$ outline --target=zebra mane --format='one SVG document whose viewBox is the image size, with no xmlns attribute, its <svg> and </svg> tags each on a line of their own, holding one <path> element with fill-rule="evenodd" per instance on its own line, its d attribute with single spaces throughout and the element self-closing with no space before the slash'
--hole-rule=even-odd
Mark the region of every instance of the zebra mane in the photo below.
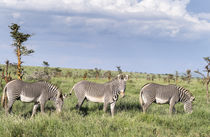
<svg viewBox="0 0 210 137">
<path fill-rule="evenodd" d="M 44 83 L 49 85 L 52 86 L 56 87 L 57 89 L 57 86 L 53 84 L 46 81 L 44 81 Z"/>
<path fill-rule="evenodd" d="M 183 87 L 175 85 L 175 87 L 179 90 L 177 91 L 183 92 L 190 97 L 193 96 L 191 92 Z"/>
<path fill-rule="evenodd" d="M 111 83 L 116 80 L 117 80 L 117 78 L 113 78 L 113 79 L 105 83 L 107 84 Z"/>
<path fill-rule="evenodd" d="M 105 83 L 110 83 L 116 80 L 118 80 L 118 77 L 114 77 L 113 79 Z M 126 77 L 124 75 L 120 75 L 120 79 L 124 80 L 123 79 Z"/>
<path fill-rule="evenodd" d="M 44 81 L 44 82 L 49 88 L 53 88 L 55 92 L 56 91 L 58 90 L 58 87 L 53 84 L 52 84 L 48 82 Z M 57 92 L 56 93 L 57 95 Z"/>
</svg>

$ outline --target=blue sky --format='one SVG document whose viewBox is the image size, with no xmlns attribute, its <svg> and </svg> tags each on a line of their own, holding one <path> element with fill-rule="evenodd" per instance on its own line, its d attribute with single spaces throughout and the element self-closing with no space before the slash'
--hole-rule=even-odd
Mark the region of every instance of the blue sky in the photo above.
<svg viewBox="0 0 210 137">
<path fill-rule="evenodd" d="M 0 64 L 4 63 L 7 58 L 12 62 L 16 62 L 16 58 L 12 46 L 11 48 L 12 40 L 10 37 L 10 31 L 8 27 L 12 22 L 21 25 L 21 31 L 27 33 L 34 34 L 24 45 L 35 50 L 34 54 L 29 56 L 23 57 L 24 65 L 32 65 L 41 66 L 43 61 L 48 61 L 51 67 L 81 68 L 90 69 L 97 67 L 106 70 L 116 70 L 116 66 L 120 66 L 124 71 L 156 73 L 175 73 L 175 71 L 184 72 L 188 69 L 196 70 L 198 69 L 202 70 L 205 64 L 203 57 L 210 56 L 210 15 L 209 0 L 116 0 L 50 0 L 46 1 L 40 0 L 0 0 Z"/>
</svg>

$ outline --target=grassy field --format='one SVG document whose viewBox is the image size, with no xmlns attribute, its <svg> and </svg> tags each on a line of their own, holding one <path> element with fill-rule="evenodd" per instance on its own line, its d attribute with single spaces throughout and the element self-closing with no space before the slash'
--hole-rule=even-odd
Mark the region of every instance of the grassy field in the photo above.
<svg viewBox="0 0 210 137">
<path fill-rule="evenodd" d="M 64 107 L 62 113 L 56 115 L 52 102 L 48 102 L 46 105 L 46 114 L 42 115 L 39 111 L 34 118 L 30 119 L 33 103 L 23 103 L 17 100 L 13 107 L 13 114 L 6 116 L 2 107 L 0 107 L 0 136 L 5 137 L 15 137 L 19 136 L 28 137 L 42 136 L 45 137 L 49 136 L 68 137 L 73 136 L 77 137 L 80 136 L 82 137 L 87 136 L 91 137 L 110 136 L 130 137 L 137 136 L 146 136 L 153 137 L 151 136 L 167 137 L 171 136 L 178 137 L 188 136 L 195 137 L 201 136 L 206 137 L 210 137 L 210 105 L 206 105 L 205 87 L 194 79 L 189 85 L 185 82 L 180 82 L 179 84 L 192 92 L 196 99 L 193 105 L 194 112 L 191 114 L 186 114 L 184 111 L 182 102 L 175 105 L 177 113 L 171 116 L 168 114 L 169 104 L 162 105 L 152 104 L 148 110 L 148 114 L 143 114 L 141 107 L 139 104 L 139 92 L 141 87 L 150 81 L 143 79 L 133 79 L 127 80 L 126 97 L 119 99 L 116 105 L 116 114 L 113 119 L 110 115 L 110 108 L 107 113 L 103 113 L 103 104 L 98 103 L 86 102 L 83 105 L 82 111 L 78 112 L 75 107 L 77 100 L 74 94 L 71 96 L 65 99 Z M 68 93 L 74 84 L 83 79 L 76 79 L 60 77 L 58 78 L 51 78 L 51 83 L 57 84 L 64 93 Z M 101 79 L 97 80 L 93 79 L 88 79 L 88 80 L 102 83 L 107 82 L 107 79 Z M 162 80 L 156 80 L 153 82 L 164 84 Z M 2 92 L 0 91 L 0 96 Z"/>
</svg>

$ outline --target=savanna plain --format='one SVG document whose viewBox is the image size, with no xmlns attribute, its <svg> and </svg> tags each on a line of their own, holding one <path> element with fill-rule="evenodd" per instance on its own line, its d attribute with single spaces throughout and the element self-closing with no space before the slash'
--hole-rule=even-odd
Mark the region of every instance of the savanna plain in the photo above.
<svg viewBox="0 0 210 137">
<path fill-rule="evenodd" d="M 0 136 L 3 137 L 60 137 L 85 137 L 83 136 L 92 137 L 110 136 L 117 137 L 139 137 L 143 136 L 148 137 L 156 136 L 161 137 L 181 137 L 185 136 L 196 137 L 210 137 L 210 105 L 206 103 L 206 87 L 200 81 L 195 78 L 192 78 L 190 83 L 179 79 L 177 84 L 189 90 L 196 98 L 193 104 L 193 114 L 188 114 L 184 112 L 183 104 L 179 103 L 175 105 L 176 113 L 172 115 L 169 115 L 169 105 L 167 104 L 162 105 L 152 104 L 149 108 L 146 114 L 142 114 L 142 109 L 139 102 L 139 93 L 142 86 L 149 82 L 153 82 L 163 84 L 168 84 L 168 82 L 164 82 L 162 78 L 160 79 L 156 78 L 152 81 L 146 79 L 146 74 L 133 73 L 127 82 L 127 85 L 124 98 L 119 98 L 116 104 L 115 112 L 115 116 L 112 118 L 110 114 L 110 108 L 105 114 L 103 111 L 103 104 L 90 102 L 85 101 L 80 112 L 75 107 L 77 100 L 74 93 L 66 98 L 65 99 L 63 108 L 61 113 L 57 114 L 52 102 L 48 101 L 45 107 L 45 114 L 41 114 L 39 110 L 35 116 L 36 117 L 30 118 L 32 111 L 33 103 L 23 103 L 19 101 L 16 101 L 13 107 L 12 114 L 6 117 L 3 107 L 0 107 Z M 76 82 L 83 80 L 83 77 L 66 76 L 68 71 L 72 71 L 75 74 L 84 74 L 86 70 L 75 70 L 61 69 L 63 74 L 58 76 L 51 77 L 50 82 L 60 88 L 64 94 L 68 93 Z M 87 76 L 86 80 L 99 83 L 104 83 L 109 81 L 106 77 L 102 77 L 96 78 Z M 44 69 L 40 67 L 25 67 L 28 76 L 29 75 L 36 71 Z M 34 81 L 28 79 L 24 76 L 24 81 Z M 170 84 L 175 84 L 175 81 L 171 81 Z M 0 97 L 2 94 L 2 89 L 0 89 Z M 112 72 L 113 75 L 118 73 L 116 72 Z"/>
</svg>

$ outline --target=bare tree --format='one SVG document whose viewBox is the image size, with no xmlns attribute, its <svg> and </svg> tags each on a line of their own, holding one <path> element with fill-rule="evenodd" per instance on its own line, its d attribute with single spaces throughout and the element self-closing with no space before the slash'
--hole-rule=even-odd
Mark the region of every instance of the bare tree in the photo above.
<svg viewBox="0 0 210 137">
<path fill-rule="evenodd" d="M 3 91 L 3 86 L 4 74 L 4 69 L 1 68 L 0 71 L 2 71 L 1 80 L 0 81 L 0 85 Z"/>
<path fill-rule="evenodd" d="M 98 79 L 100 75 L 101 69 L 95 68 L 95 75 L 96 79 Z"/>
<path fill-rule="evenodd" d="M 207 103 L 209 103 L 209 91 L 207 90 L 209 90 L 208 86 L 210 82 L 210 75 L 209 77 L 210 69 L 210 57 L 204 57 L 204 59 L 207 63 L 206 67 L 205 65 L 205 70 L 203 71 L 207 72 L 206 75 L 206 76 L 198 70 L 193 72 L 196 72 L 194 73 L 200 74 L 203 78 L 206 84 L 206 93 Z"/>
<path fill-rule="evenodd" d="M 6 83 L 7 83 L 12 80 L 12 77 L 10 76 L 11 72 L 8 72 L 9 66 L 10 65 L 9 60 L 6 60 L 5 65 L 6 63 L 5 69 L 6 70 L 2 69 L 2 74 L 0 83 L 1 85 L 2 91 L 3 89 L 3 83 L 2 83 L 4 79 Z M 5 109 L 7 101 L 7 97 L 5 94 L 5 99 L 2 98 L 1 100 L 1 104 Z"/>
<path fill-rule="evenodd" d="M 5 77 L 5 82 L 8 83 L 8 72 L 9 64 L 9 60 L 6 60 L 5 64 L 6 62 L 6 66 Z"/>
</svg>

